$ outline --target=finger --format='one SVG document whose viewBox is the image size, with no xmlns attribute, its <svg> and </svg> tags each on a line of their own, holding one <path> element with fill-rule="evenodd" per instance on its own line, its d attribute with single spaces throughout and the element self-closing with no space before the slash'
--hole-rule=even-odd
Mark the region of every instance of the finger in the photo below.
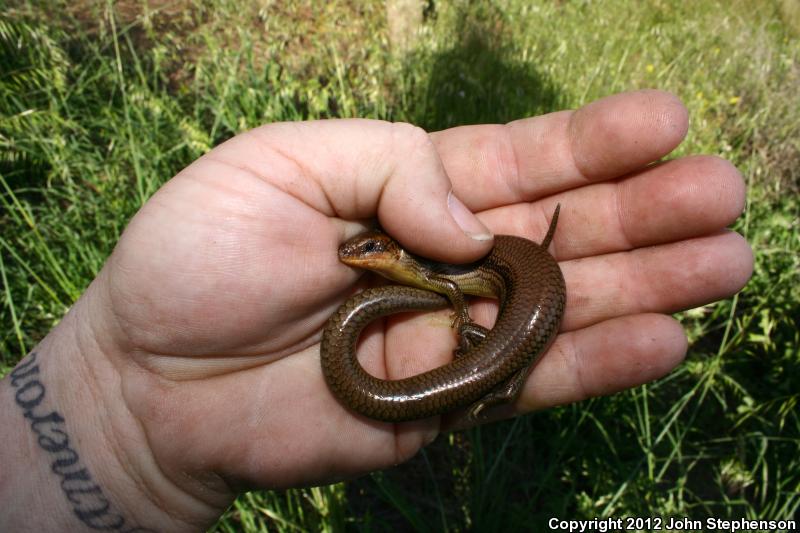
<svg viewBox="0 0 800 533">
<path fill-rule="evenodd" d="M 744 210 L 746 188 L 742 176 L 734 166 L 720 158 L 708 156 L 694 156 L 666 162 L 620 180 L 590 185 L 557 195 L 545 202 L 521 203 L 480 212 L 480 219 L 497 234 L 507 233 L 521 235 L 538 242 L 546 232 L 555 202 L 562 205 L 553 247 L 554 254 L 561 260 L 625 250 L 710 234 L 732 223 Z"/>
<path fill-rule="evenodd" d="M 641 314 L 616 318 L 572 332 L 560 335 L 553 347 L 536 367 L 527 381 L 516 408 L 523 412 L 573 402 L 596 396 L 608 395 L 655 380 L 667 374 L 681 362 L 685 356 L 688 344 L 683 328 L 674 318 L 658 314 Z"/>
<path fill-rule="evenodd" d="M 641 248 L 633 251 L 570 261 L 561 264 L 568 287 L 567 304 L 562 329 L 569 331 L 613 317 L 648 312 L 671 313 L 703 305 L 729 297 L 742 289 L 753 273 L 753 256 L 751 248 L 742 236 L 734 232 L 725 231 L 710 236 L 654 247 Z"/>
<path fill-rule="evenodd" d="M 741 290 L 750 278 L 753 268 L 753 255 L 749 244 L 737 233 L 726 231 L 709 236 L 671 244 L 559 263 L 567 283 L 567 304 L 560 331 L 572 331 L 616 317 L 650 312 L 669 313 L 700 306 L 728 297 Z M 470 315 L 481 324 L 491 326 L 497 311 L 496 302 L 483 301 L 470 307 Z"/>
<path fill-rule="evenodd" d="M 491 246 L 491 234 L 450 192 L 452 187 L 430 138 L 423 130 L 410 125 L 368 120 L 331 120 L 301 123 L 286 123 L 266 125 L 234 138 L 213 151 L 208 157 L 249 171 L 286 194 L 328 216 L 350 220 L 377 217 L 388 233 L 419 254 L 443 261 L 462 262 L 473 260 L 485 254 Z M 420 228 L 424 229 L 426 239 L 419 239 Z"/>
<path fill-rule="evenodd" d="M 615 178 L 636 170 L 668 154 L 681 142 L 687 132 L 688 118 L 686 109 L 675 96 L 662 91 L 644 90 L 613 95 L 591 103 L 574 112 L 566 111 L 515 121 L 505 125 L 485 125 L 461 127 L 432 134 L 443 163 L 459 197 L 474 211 L 531 200 L 586 184 Z"/>
</svg>

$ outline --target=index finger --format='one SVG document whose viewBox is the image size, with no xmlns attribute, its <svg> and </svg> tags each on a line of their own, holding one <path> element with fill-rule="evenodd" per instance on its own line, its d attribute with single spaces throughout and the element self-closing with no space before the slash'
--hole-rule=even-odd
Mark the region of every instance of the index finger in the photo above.
<svg viewBox="0 0 800 533">
<path fill-rule="evenodd" d="M 636 170 L 670 153 L 685 137 L 688 127 L 688 112 L 676 95 L 652 89 L 613 95 L 593 102 L 575 111 L 564 111 L 514 121 L 504 125 L 479 125 L 458 127 L 431 134 L 447 173 L 452 181 L 455 193 L 474 212 L 511 204 L 530 201 L 587 184 L 616 178 Z"/>
</svg>

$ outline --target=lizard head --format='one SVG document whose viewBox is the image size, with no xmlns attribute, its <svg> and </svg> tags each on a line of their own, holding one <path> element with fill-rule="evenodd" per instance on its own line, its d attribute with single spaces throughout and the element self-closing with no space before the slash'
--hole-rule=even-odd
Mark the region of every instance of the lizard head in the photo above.
<svg viewBox="0 0 800 533">
<path fill-rule="evenodd" d="M 416 263 L 410 255 L 404 251 L 400 244 L 384 233 L 379 231 L 370 231 L 351 238 L 339 247 L 339 257 L 340 261 L 350 266 L 371 270 L 391 280 L 402 282 L 408 282 L 410 277 L 416 279 Z"/>
</svg>

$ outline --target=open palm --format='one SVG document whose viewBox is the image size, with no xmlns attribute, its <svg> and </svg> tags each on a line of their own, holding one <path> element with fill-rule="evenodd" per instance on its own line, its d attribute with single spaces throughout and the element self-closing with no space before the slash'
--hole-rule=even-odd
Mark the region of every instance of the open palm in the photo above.
<svg viewBox="0 0 800 533">
<path fill-rule="evenodd" d="M 681 361 L 687 348 L 684 332 L 667 313 L 723 298 L 737 291 L 749 278 L 753 259 L 742 237 L 724 229 L 743 209 L 744 189 L 740 174 L 726 161 L 708 157 L 690 157 L 650 166 L 678 145 L 687 131 L 686 111 L 674 97 L 653 90 L 607 97 L 576 112 L 562 112 L 503 125 L 467 126 L 429 135 L 407 125 L 355 120 L 268 125 L 238 136 L 204 156 L 167 183 L 134 217 L 96 283 L 107 313 L 94 326 L 118 372 L 125 408 L 143 433 L 159 472 L 195 497 L 203 485 L 225 496 L 204 500 L 220 506 L 241 486 L 287 487 L 345 478 L 407 459 L 449 422 L 437 419 L 393 425 L 357 417 L 337 402 L 323 381 L 319 360 L 319 337 L 326 319 L 357 287 L 361 274 L 337 262 L 337 245 L 365 227 L 360 221 L 377 217 L 385 229 L 413 252 L 439 260 L 461 262 L 477 259 L 491 248 L 482 225 L 447 194 L 450 190 L 494 233 L 512 233 L 540 242 L 557 201 L 563 208 L 551 251 L 560 262 L 567 284 L 567 309 L 558 340 L 531 375 L 515 409 L 523 412 L 620 390 L 661 377 Z M 397 317 L 374 325 L 364 334 L 360 354 L 364 366 L 375 375 L 396 380 L 448 362 L 454 341 L 446 316 Z M 472 308 L 477 321 L 490 325 L 494 308 L 488 301 Z"/>
</svg>

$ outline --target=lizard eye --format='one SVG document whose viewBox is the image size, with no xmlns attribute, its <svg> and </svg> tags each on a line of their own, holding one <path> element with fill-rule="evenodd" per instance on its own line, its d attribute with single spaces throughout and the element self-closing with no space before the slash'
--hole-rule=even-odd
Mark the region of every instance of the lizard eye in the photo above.
<svg viewBox="0 0 800 533">
<path fill-rule="evenodd" d="M 373 240 L 368 240 L 364 245 L 364 249 L 363 247 L 364 252 L 368 254 L 373 252 L 375 251 L 377 247 L 377 243 Z"/>
</svg>

